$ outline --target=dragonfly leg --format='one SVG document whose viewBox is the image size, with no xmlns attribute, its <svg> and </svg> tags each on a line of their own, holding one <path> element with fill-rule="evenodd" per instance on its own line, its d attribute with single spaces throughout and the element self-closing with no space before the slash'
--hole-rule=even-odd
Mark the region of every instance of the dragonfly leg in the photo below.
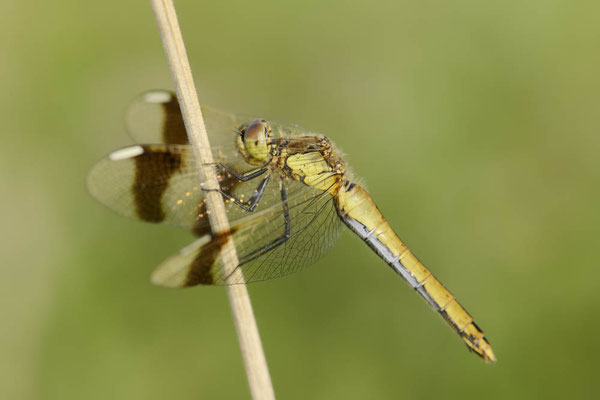
<svg viewBox="0 0 600 400">
<path fill-rule="evenodd" d="M 290 237 L 290 224 L 289 207 L 287 201 L 287 194 L 285 186 L 283 182 L 281 182 L 281 195 L 283 211 L 284 221 L 285 224 L 284 229 L 284 233 L 279 237 L 266 244 L 255 250 L 245 255 L 244 256 L 238 267 L 242 265 L 252 261 L 257 258 L 279 246 L 286 242 Z"/>
<path fill-rule="evenodd" d="M 263 167 L 239 173 L 233 170 L 226 165 L 222 163 L 218 163 L 219 166 L 237 179 L 243 182 L 253 179 L 261 175 L 267 171 L 267 167 Z"/>
<path fill-rule="evenodd" d="M 269 174 L 263 179 L 249 200 L 245 202 L 239 199 L 232 194 L 225 191 L 221 189 L 212 189 L 217 191 L 226 198 L 230 200 L 243 209 L 249 212 L 253 212 L 257 206 L 264 193 L 269 180 L 271 175 Z M 206 191 L 211 191 L 211 189 L 203 189 Z"/>
</svg>

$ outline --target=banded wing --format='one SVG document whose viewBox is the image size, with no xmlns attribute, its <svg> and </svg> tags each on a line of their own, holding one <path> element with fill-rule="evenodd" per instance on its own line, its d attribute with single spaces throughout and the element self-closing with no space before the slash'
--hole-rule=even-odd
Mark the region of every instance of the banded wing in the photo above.
<svg viewBox="0 0 600 400">
<path fill-rule="evenodd" d="M 94 166 L 88 176 L 88 188 L 91 194 L 103 204 L 124 216 L 155 223 L 164 223 L 184 228 L 198 235 L 211 232 L 207 220 L 203 193 L 200 184 L 193 154 L 190 145 L 175 145 L 158 144 L 154 145 L 134 145 L 114 151 Z M 240 197 L 245 191 L 251 194 L 254 188 L 249 187 L 254 183 L 239 181 L 227 173 L 219 174 L 222 189 L 234 192 Z M 243 210 L 238 207 L 227 207 L 232 219 L 241 218 Z M 235 165 L 236 158 L 230 157 L 229 164 Z M 268 202 L 268 192 L 264 202 Z"/>
<path fill-rule="evenodd" d="M 141 94 L 132 101 L 126 113 L 126 124 L 128 131 L 134 142 L 142 144 L 149 143 L 180 144 L 184 145 L 189 143 L 178 101 L 174 93 L 164 90 L 153 90 Z M 242 123 L 252 121 L 251 117 L 241 117 L 231 113 L 223 112 L 207 106 L 201 106 L 204 121 L 213 151 L 218 152 L 222 150 L 236 151 L 234 140 L 239 127 Z"/>
<path fill-rule="evenodd" d="M 153 282 L 164 286 L 181 287 L 199 284 L 225 284 L 226 278 L 218 258 L 219 252 L 227 237 L 211 237 L 204 202 L 190 145 L 135 145 L 115 151 L 93 168 L 88 179 L 89 191 L 105 205 L 123 215 L 151 222 L 161 222 L 185 228 L 201 238 L 164 263 L 153 276 Z M 329 249 L 339 237 L 341 224 L 337 216 L 331 194 L 310 188 L 299 182 L 273 175 L 255 212 L 248 212 L 230 202 L 225 203 L 242 271 L 246 282 L 264 280 L 292 273 L 312 263 Z M 225 174 L 220 174 L 220 181 L 223 188 L 241 197 L 252 195 L 260 178 L 245 183 Z M 286 188 L 286 199 L 282 199 L 281 186 Z M 289 229 L 289 237 L 282 241 L 286 229 Z"/>
<path fill-rule="evenodd" d="M 92 195 L 105 205 L 122 215 L 156 223 L 160 222 L 181 227 L 200 235 L 210 232 L 206 216 L 206 210 L 192 150 L 188 143 L 186 132 L 176 97 L 171 91 L 155 90 L 141 94 L 133 101 L 127 112 L 127 125 L 130 133 L 139 145 L 126 147 L 113 152 L 94 166 L 88 177 L 88 188 Z M 202 111 L 209 135 L 215 162 L 224 164 L 236 171 L 243 172 L 250 168 L 234 145 L 239 126 L 256 118 L 235 115 L 203 106 Z M 244 182 L 239 181 L 225 171 L 220 171 L 218 175 L 222 189 L 244 199 L 251 197 L 261 179 Z M 281 201 L 277 179 L 271 179 L 258 208 L 264 208 Z M 246 212 L 233 204 L 228 204 L 229 220 L 233 221 L 246 216 Z M 302 129 L 292 125 L 276 125 L 280 135 L 288 135 Z M 293 196 L 296 191 L 305 189 L 301 184 L 290 188 L 288 196 Z"/>
<path fill-rule="evenodd" d="M 155 145 L 135 145 L 116 150 L 95 165 L 89 173 L 87 182 L 90 193 L 104 205 L 124 216 L 154 223 L 163 223 L 183 228 L 199 236 L 210 232 L 202 190 L 192 150 L 189 145 L 176 145 L 159 144 Z M 228 219 L 232 222 L 271 207 L 281 207 L 280 176 L 272 176 L 254 213 L 249 213 L 229 200 L 225 200 Z M 245 182 L 241 182 L 226 171 L 221 170 L 218 175 L 221 188 L 241 199 L 249 199 L 261 181 L 261 177 Z M 307 196 L 308 187 L 297 182 L 289 182 L 287 193 L 289 199 Z M 235 153 L 227 157 L 217 158 L 230 167 L 241 171 L 249 166 Z"/>
<path fill-rule="evenodd" d="M 143 93 L 134 99 L 128 109 L 126 116 L 126 124 L 129 134 L 135 143 L 189 144 L 182 116 L 177 98 L 173 92 L 165 90 L 152 90 Z M 222 151 L 227 155 L 228 151 L 237 151 L 234 140 L 240 126 L 249 122 L 260 118 L 253 116 L 224 112 L 208 106 L 203 105 L 201 108 L 204 121 L 213 153 L 217 153 L 215 157 Z M 308 131 L 296 124 L 287 124 L 269 120 L 274 138 L 285 138 L 299 140 L 305 135 L 315 136 Z"/>
<path fill-rule="evenodd" d="M 211 237 L 203 196 L 191 147 L 187 143 L 187 137 L 176 97 L 168 91 L 152 91 L 143 94 L 134 101 L 127 114 L 128 128 L 136 141 L 156 144 L 143 144 L 126 147 L 113 152 L 94 166 L 88 177 L 88 187 L 92 195 L 105 205 L 122 215 L 150 222 L 171 224 L 188 230 L 201 237 L 164 264 L 154 276 L 154 282 L 168 286 L 189 286 L 197 284 L 222 284 L 226 281 L 218 260 L 218 251 L 226 238 Z M 226 207 L 243 272 L 247 282 L 266 279 L 291 273 L 313 262 L 333 244 L 339 235 L 340 227 L 330 195 L 310 188 L 296 181 L 284 181 L 278 176 L 272 176 L 255 211 L 251 213 L 228 201 Z M 215 159 L 240 173 L 250 168 L 233 144 L 239 125 L 255 119 L 250 117 L 242 117 L 203 107 L 203 113 Z M 262 177 L 243 183 L 224 170 L 218 173 L 221 188 L 242 199 L 248 199 L 255 191 Z M 273 124 L 274 133 L 281 138 L 307 132 L 294 125 Z M 284 243 L 279 240 L 286 230 L 289 225 L 289 236 Z M 282 184 L 286 189 L 286 200 L 282 201 L 281 192 Z"/>
<path fill-rule="evenodd" d="M 296 272 L 313 263 L 333 246 L 341 234 L 341 222 L 338 218 L 331 194 L 309 190 L 297 191 L 295 196 L 280 204 L 271 206 L 261 212 L 251 213 L 231 225 L 231 234 L 241 263 L 236 267 L 242 271 L 245 283 L 266 280 Z M 229 280 L 218 257 L 220 251 L 229 236 L 216 237 L 204 236 L 168 259 L 156 269 L 152 276 L 152 282 L 158 285 L 169 287 L 186 287 L 200 284 L 213 285 L 236 284 L 243 282 Z M 289 239 L 281 240 L 289 226 Z M 286 221 L 286 212 L 289 216 L 289 225 Z"/>
</svg>

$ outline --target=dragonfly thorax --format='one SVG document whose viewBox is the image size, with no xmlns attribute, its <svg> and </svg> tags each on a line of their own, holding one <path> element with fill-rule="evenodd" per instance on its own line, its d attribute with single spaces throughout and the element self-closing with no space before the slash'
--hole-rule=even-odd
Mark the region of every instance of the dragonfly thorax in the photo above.
<svg viewBox="0 0 600 400">
<path fill-rule="evenodd" d="M 346 172 L 344 163 L 340 156 L 333 150 L 333 146 L 331 142 L 328 138 L 319 136 L 302 136 L 281 141 L 278 146 L 279 151 L 279 155 L 274 163 L 278 169 L 290 178 L 300 181 L 309 186 L 335 195 L 343 182 Z"/>
</svg>

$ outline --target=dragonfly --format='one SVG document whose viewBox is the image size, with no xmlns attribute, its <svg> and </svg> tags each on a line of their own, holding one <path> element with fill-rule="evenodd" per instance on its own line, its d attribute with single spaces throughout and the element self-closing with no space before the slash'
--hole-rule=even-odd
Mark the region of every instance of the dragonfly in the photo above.
<svg viewBox="0 0 600 400">
<path fill-rule="evenodd" d="M 128 108 L 126 120 L 129 132 L 136 144 L 113 151 L 92 168 L 87 181 L 89 190 L 96 199 L 121 215 L 152 223 L 163 223 L 184 228 L 197 237 L 192 243 L 164 261 L 152 274 L 152 283 L 166 287 L 179 288 L 201 285 L 226 285 L 261 281 L 294 273 L 313 263 L 334 245 L 344 225 L 357 235 L 441 315 L 471 351 L 487 362 L 495 362 L 494 353 L 483 332 L 455 297 L 412 253 L 394 231 L 365 189 L 354 181 L 342 158 L 328 138 L 295 125 L 224 112 L 205 106 L 201 108 L 215 161 L 219 186 L 218 190 L 223 197 L 231 227 L 228 235 L 212 235 L 204 195 L 206 190 L 200 182 L 193 150 L 188 140 L 177 97 L 171 91 L 153 90 L 139 95 Z M 229 239 L 233 240 L 240 260 L 234 274 L 220 263 L 220 252 Z"/>
</svg>

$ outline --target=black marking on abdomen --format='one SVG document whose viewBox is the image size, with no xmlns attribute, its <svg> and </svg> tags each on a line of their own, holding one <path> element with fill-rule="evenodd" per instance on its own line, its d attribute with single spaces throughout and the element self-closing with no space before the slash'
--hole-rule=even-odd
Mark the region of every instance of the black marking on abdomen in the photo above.
<svg viewBox="0 0 600 400">
<path fill-rule="evenodd" d="M 463 335 L 464 326 L 462 329 L 457 326 L 454 320 L 452 320 L 445 310 L 446 309 L 442 310 L 438 310 L 440 314 L 444 319 L 449 324 L 451 328 L 462 336 L 466 336 L 465 335 Z"/>
<path fill-rule="evenodd" d="M 150 222 L 160 222 L 164 220 L 165 216 L 162 206 L 162 198 L 169 184 L 170 179 L 173 175 L 181 166 L 181 155 L 161 150 L 162 151 L 153 150 L 151 146 L 142 146 L 145 152 L 134 158 L 135 162 L 135 179 L 132 188 L 135 204 L 136 213 L 140 219 Z"/>
</svg>

